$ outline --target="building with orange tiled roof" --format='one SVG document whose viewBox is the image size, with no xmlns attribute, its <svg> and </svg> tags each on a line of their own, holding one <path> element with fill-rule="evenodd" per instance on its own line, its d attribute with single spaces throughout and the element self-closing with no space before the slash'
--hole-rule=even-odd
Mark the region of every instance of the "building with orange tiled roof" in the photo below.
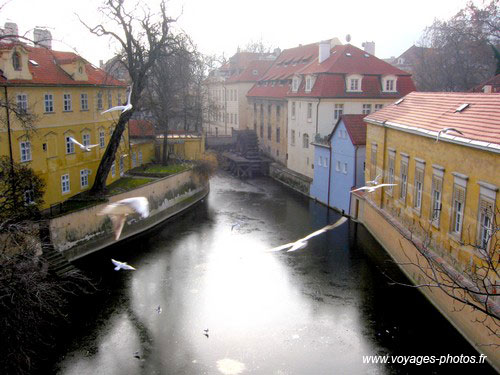
<svg viewBox="0 0 500 375">
<path fill-rule="evenodd" d="M 90 188 L 102 155 L 113 130 L 113 125 L 119 113 L 113 112 L 102 115 L 102 111 L 113 106 L 123 104 L 126 100 L 126 85 L 90 64 L 82 57 L 72 52 L 53 51 L 50 47 L 50 41 L 44 40 L 44 46 L 33 46 L 13 39 L 0 44 L 0 62 L 2 94 L 21 111 L 30 112 L 36 116 L 34 124 L 37 132 L 27 133 L 21 126 L 13 112 L 3 120 L 10 122 L 0 127 L 0 155 L 6 155 L 16 162 L 26 163 L 47 182 L 43 208 L 48 208 Z M 113 166 L 107 182 L 112 183 L 129 168 L 129 160 L 119 155 L 128 153 L 128 131 L 125 130 L 117 156 L 117 161 Z M 85 145 L 98 145 L 87 152 L 82 150 L 75 144 L 69 140 L 70 136 Z M 7 147 L 10 141 L 12 148 Z"/>
<path fill-rule="evenodd" d="M 256 53 L 243 51 L 239 51 L 234 55 L 224 64 L 219 68 L 211 72 L 206 81 L 210 111 L 209 121 L 204 124 L 205 133 L 210 136 L 231 135 L 233 130 L 247 129 L 249 124 L 248 121 L 248 108 L 246 94 L 258 79 L 259 80 L 271 65 L 276 56 L 277 50 L 273 53 Z"/>
<path fill-rule="evenodd" d="M 495 93 L 496 93 L 500 92 L 500 74 L 498 74 L 486 81 L 475 87 L 470 91 L 474 92 Z"/>
<path fill-rule="evenodd" d="M 427 269 L 428 264 L 421 254 L 425 254 L 454 274 L 459 275 L 458 283 L 469 282 L 463 279 L 469 270 L 479 269 L 489 258 L 496 267 L 498 263 L 500 208 L 500 93 L 455 93 L 414 92 L 379 111 L 364 117 L 367 127 L 365 180 L 371 180 L 381 174 L 380 182 L 397 184 L 360 196 L 352 194 L 351 214 L 364 224 L 379 241 L 415 284 L 428 284 L 430 279 L 420 271 Z M 462 333 L 498 366 L 499 359 L 493 348 L 499 346 L 499 339 L 488 331 L 487 324 L 473 323 L 484 320 L 485 316 L 452 301 L 438 288 L 420 289 Z M 489 274 L 484 286 L 499 285 L 498 275 Z M 483 300 L 477 303 L 491 303 L 494 310 L 500 308 L 495 297 L 488 302 Z M 453 128 L 453 131 L 441 132 L 446 128 Z M 419 261 L 421 268 L 415 266 Z"/>
</svg>

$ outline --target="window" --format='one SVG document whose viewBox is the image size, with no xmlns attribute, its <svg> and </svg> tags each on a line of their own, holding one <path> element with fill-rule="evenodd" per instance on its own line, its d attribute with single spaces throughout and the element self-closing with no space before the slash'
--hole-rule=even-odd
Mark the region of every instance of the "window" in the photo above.
<svg viewBox="0 0 500 375">
<path fill-rule="evenodd" d="M 347 166 L 348 166 L 346 162 L 344 162 L 343 165 L 343 173 L 346 174 L 347 174 Z"/>
<path fill-rule="evenodd" d="M 388 183 L 393 184 L 395 179 L 395 151 L 389 151 L 388 164 Z M 393 192 L 393 186 L 389 186 L 386 190 L 387 194 L 392 196 Z"/>
<path fill-rule="evenodd" d="M 21 58 L 19 53 L 18 52 L 14 52 L 12 56 L 12 62 L 14 70 L 18 71 L 22 70 L 21 62 Z"/>
<path fill-rule="evenodd" d="M 280 127 L 277 127 L 276 130 L 276 142 L 279 143 L 280 143 Z"/>
<path fill-rule="evenodd" d="M 305 90 L 306 92 L 310 92 L 312 88 L 312 77 L 308 77 L 310 76 L 306 77 L 306 85 Z"/>
<path fill-rule="evenodd" d="M 63 94 L 63 111 L 71 111 L 72 109 L 72 105 L 71 94 Z"/>
<path fill-rule="evenodd" d="M 44 107 L 45 113 L 50 113 L 54 112 L 54 104 L 53 95 L 51 94 L 45 94 L 44 97 Z"/>
<path fill-rule="evenodd" d="M 123 176 L 124 172 L 124 158 L 122 155 L 119 160 L 119 172 L 120 176 Z"/>
<path fill-rule="evenodd" d="M 143 161 L 143 157 L 141 149 L 138 153 L 138 159 L 139 165 L 142 165 Z"/>
<path fill-rule="evenodd" d="M 253 110 L 254 126 L 254 130 L 256 130 L 257 124 L 257 109 L 256 104 L 255 102 L 253 106 Z"/>
<path fill-rule="evenodd" d="M 321 161 L 323 161 L 323 157 L 321 156 L 319 156 L 318 165 L 321 166 L 322 166 L 323 162 Z"/>
<path fill-rule="evenodd" d="M 309 137 L 307 133 L 303 134 L 303 148 L 309 148 Z"/>
<path fill-rule="evenodd" d="M 299 78 L 295 77 L 292 80 L 292 90 L 293 92 L 297 92 L 298 91 L 299 83 Z"/>
<path fill-rule="evenodd" d="M 270 123 L 267 128 L 268 132 L 267 131 L 268 140 L 271 140 L 272 134 L 272 129 Z"/>
<path fill-rule="evenodd" d="M 66 142 L 66 154 L 71 154 L 75 153 L 75 147 L 74 149 L 75 144 L 70 140 L 70 136 L 66 136 L 65 138 Z"/>
<path fill-rule="evenodd" d="M 113 163 L 111 165 L 111 175 L 113 179 L 116 175 L 116 164 L 114 160 Z"/>
<path fill-rule="evenodd" d="M 358 91 L 359 89 L 359 79 L 351 79 L 350 82 L 350 91 Z"/>
<path fill-rule="evenodd" d="M 263 138 L 263 137 L 264 129 L 263 131 L 264 127 L 262 123 L 260 126 L 260 137 Z"/>
<path fill-rule="evenodd" d="M 90 172 L 86 169 L 84 169 L 80 171 L 80 178 L 81 188 L 85 188 L 88 187 L 89 183 L 88 178 L 88 172 Z"/>
<path fill-rule="evenodd" d="M 406 202 L 407 187 L 408 171 L 408 157 L 403 156 L 401 161 L 400 172 L 400 199 L 404 202 Z"/>
<path fill-rule="evenodd" d="M 82 144 L 85 146 L 89 146 L 90 144 L 90 134 L 83 134 L 82 137 Z"/>
<path fill-rule="evenodd" d="M 98 92 L 97 95 L 97 108 L 98 110 L 102 110 L 103 108 L 103 101 L 102 92 Z"/>
<path fill-rule="evenodd" d="M 336 171 L 339 172 L 340 172 L 341 168 L 341 162 L 337 160 L 336 163 Z"/>
<path fill-rule="evenodd" d="M 230 124 L 233 124 L 233 115 L 231 112 L 230 117 Z"/>
<path fill-rule="evenodd" d="M 281 114 L 281 107 L 282 106 L 278 105 L 276 107 L 276 120 L 278 127 L 279 125 Z"/>
<path fill-rule="evenodd" d="M 117 96 L 117 105 L 120 106 L 122 105 L 122 96 L 120 91 Z"/>
<path fill-rule="evenodd" d="M 132 154 L 132 168 L 135 168 L 137 164 L 137 155 L 134 151 Z"/>
<path fill-rule="evenodd" d="M 108 109 L 112 107 L 112 94 L 110 90 L 108 90 L 107 93 L 107 99 Z"/>
<path fill-rule="evenodd" d="M 371 104 L 363 104 L 363 106 L 362 113 L 366 115 L 370 114 L 371 112 Z"/>
<path fill-rule="evenodd" d="M 422 164 L 417 162 L 417 165 L 415 171 L 415 185 L 414 194 L 414 203 L 413 205 L 415 210 L 419 212 L 421 211 L 422 197 L 423 190 L 424 176 L 424 170 L 421 166 L 421 165 Z"/>
<path fill-rule="evenodd" d="M 64 194 L 70 192 L 70 183 L 69 174 L 65 174 L 61 176 L 61 185 L 62 193 Z"/>
<path fill-rule="evenodd" d="M 291 113 L 292 119 L 295 119 L 296 113 L 296 102 L 292 102 L 292 108 Z"/>
<path fill-rule="evenodd" d="M 24 191 L 24 202 L 25 206 L 35 204 L 34 197 L 34 191 L 31 189 Z"/>
<path fill-rule="evenodd" d="M 328 160 L 325 156 L 324 161 L 324 167 L 328 167 Z"/>
<path fill-rule="evenodd" d="M 105 146 L 105 134 L 104 130 L 101 130 L 99 133 L 99 142 L 100 148 L 104 148 Z"/>
<path fill-rule="evenodd" d="M 493 233 L 494 211 L 494 207 L 495 203 L 491 198 L 480 194 L 479 203 L 479 216 L 478 220 L 479 234 L 478 239 L 479 237 L 478 246 L 481 248 L 487 250 L 489 247 L 491 238 Z"/>
<path fill-rule="evenodd" d="M 234 114 L 234 124 L 238 124 L 237 118 L 237 114 Z"/>
<path fill-rule="evenodd" d="M 26 94 L 17 94 L 16 97 L 18 111 L 23 114 L 27 113 L 28 107 L 28 99 Z"/>
<path fill-rule="evenodd" d="M 88 109 L 88 94 L 84 93 L 83 92 L 80 96 L 81 110 L 83 111 L 87 111 Z"/>
<path fill-rule="evenodd" d="M 376 175 L 377 161 L 377 144 L 372 144 L 371 147 L 370 169 L 370 180 L 374 180 L 377 174 Z"/>
<path fill-rule="evenodd" d="M 465 188 L 462 186 L 457 185 L 459 184 L 454 184 L 453 196 L 452 205 L 452 225 L 451 232 L 456 235 L 460 236 L 462 231 L 464 211 L 465 197 Z"/>
<path fill-rule="evenodd" d="M 295 144 L 295 130 L 291 130 L 291 145 L 294 146 Z"/>
<path fill-rule="evenodd" d="M 342 104 L 335 104 L 334 107 L 334 120 L 337 120 L 342 116 L 343 112 L 344 105 Z"/>
<path fill-rule="evenodd" d="M 390 79 L 388 79 L 387 81 L 386 79 L 385 91 L 394 91 L 394 80 Z"/>
<path fill-rule="evenodd" d="M 442 189 L 443 181 L 442 174 L 438 175 L 434 174 L 432 177 L 432 193 L 431 200 L 432 198 L 431 215 L 431 221 L 434 226 L 438 228 L 439 227 L 441 210 L 442 208 Z"/>
<path fill-rule="evenodd" d="M 375 111 L 377 111 L 383 108 L 383 104 L 375 104 Z"/>
<path fill-rule="evenodd" d="M 31 161 L 31 145 L 29 141 L 24 141 L 20 142 L 20 156 L 21 162 L 24 162 Z"/>
<path fill-rule="evenodd" d="M 312 103 L 308 103 L 307 110 L 307 118 L 308 122 L 311 122 L 312 120 Z"/>
</svg>

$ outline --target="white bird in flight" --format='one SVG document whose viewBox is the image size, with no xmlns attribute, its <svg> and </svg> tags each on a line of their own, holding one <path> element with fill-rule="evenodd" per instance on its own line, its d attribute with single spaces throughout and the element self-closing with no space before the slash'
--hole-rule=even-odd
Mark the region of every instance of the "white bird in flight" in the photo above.
<svg viewBox="0 0 500 375">
<path fill-rule="evenodd" d="M 454 128 L 448 127 L 449 128 L 444 128 L 439 131 L 437 135 L 436 142 L 436 144 L 439 140 L 439 138 L 442 133 L 445 134 L 451 131 L 453 131 L 462 135 L 464 134 L 460 131 Z"/>
<path fill-rule="evenodd" d="M 341 225 L 348 220 L 346 217 L 342 217 L 334 223 L 326 226 L 312 233 L 305 237 L 293 242 L 273 248 L 268 251 L 273 252 L 284 250 L 288 248 L 287 252 L 291 252 L 302 249 L 307 246 L 309 239 L 333 229 Z"/>
<path fill-rule="evenodd" d="M 90 149 L 98 146 L 98 144 L 85 146 L 77 141 L 72 137 L 68 137 L 70 141 L 80 147 L 80 149 L 85 150 L 83 151 L 89 152 L 92 150 Z"/>
<path fill-rule="evenodd" d="M 131 109 L 132 107 L 131 100 L 132 86 L 130 86 L 126 105 L 124 105 L 116 106 L 102 112 L 100 113 L 103 114 L 108 113 L 108 112 L 121 110 L 122 112 L 120 113 L 123 113 Z"/>
<path fill-rule="evenodd" d="M 135 268 L 129 265 L 125 262 L 122 262 L 111 259 L 112 263 L 116 266 L 114 269 L 115 271 L 119 271 L 120 269 L 127 270 L 136 270 Z"/>
<path fill-rule="evenodd" d="M 125 222 L 126 218 L 129 214 L 138 213 L 144 218 L 149 217 L 149 204 L 147 198 L 143 197 L 135 197 L 131 198 L 124 199 L 108 205 L 102 210 L 97 215 L 108 215 L 111 219 L 113 224 L 113 228 L 115 233 L 115 241 L 119 238 Z"/>
<path fill-rule="evenodd" d="M 376 176 L 374 180 L 372 180 L 366 181 L 367 184 L 376 185 L 378 184 L 378 180 L 382 175 L 380 174 Z"/>
<path fill-rule="evenodd" d="M 376 189 L 387 186 L 395 186 L 398 184 L 378 184 L 380 185 L 368 186 L 364 186 L 360 188 L 352 190 L 349 192 L 351 193 L 355 191 L 366 190 L 370 193 L 375 191 Z"/>
</svg>

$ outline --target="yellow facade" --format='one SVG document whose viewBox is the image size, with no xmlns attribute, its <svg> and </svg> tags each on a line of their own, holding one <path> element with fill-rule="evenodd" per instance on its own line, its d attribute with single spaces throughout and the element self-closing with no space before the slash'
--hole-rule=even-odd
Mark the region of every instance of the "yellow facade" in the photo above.
<svg viewBox="0 0 500 375">
<path fill-rule="evenodd" d="M 47 182 L 43 208 L 47 208 L 92 187 L 96 171 L 120 112 L 113 112 L 102 115 L 102 111 L 110 106 L 108 100 L 111 94 L 111 105 L 117 105 L 120 96 L 121 101 L 126 100 L 125 87 L 80 85 L 73 86 L 10 85 L 6 87 L 8 99 L 15 104 L 19 95 L 26 95 L 28 112 L 36 115 L 34 131 L 27 132 L 21 128 L 14 115 L 10 112 L 10 137 L 12 144 L 12 157 L 15 162 L 25 163 Z M 107 180 L 108 184 L 119 178 L 120 174 L 129 169 L 129 162 L 125 158 L 120 162 L 121 156 L 129 153 L 128 138 L 128 130 L 125 130 L 116 156 L 114 177 L 111 172 Z M 9 135 L 6 124 L 6 116 L 2 115 L 4 120 L 0 130 L 0 155 L 9 155 Z M 84 144 L 83 138 L 89 139 L 91 145 L 99 144 L 87 153 L 74 144 L 74 149 L 67 150 L 66 137 L 72 137 Z M 63 192 L 63 175 L 69 175 L 69 190 Z M 46 111 L 46 95 L 52 95 L 52 110 Z M 71 109 L 68 108 L 68 99 L 64 108 L 64 95 L 71 97 Z M 27 144 L 22 142 L 29 142 L 29 154 L 21 148 Z M 86 95 L 86 106 L 82 104 L 82 94 Z M 81 176 L 88 170 L 87 179 Z M 103 96 L 98 99 L 98 92 Z M 124 167 L 120 172 L 120 164 Z M 99 108 L 98 101 L 102 104 Z"/>
<path fill-rule="evenodd" d="M 380 173 L 385 184 L 389 182 L 390 158 L 394 158 L 394 183 L 399 184 L 391 190 L 387 188 L 379 189 L 367 195 L 369 199 L 422 239 L 427 238 L 430 242 L 430 248 L 446 258 L 458 262 L 463 267 L 481 263 L 483 258 L 477 246 L 480 236 L 480 203 L 486 192 L 494 206 L 497 227 L 500 220 L 500 199 L 498 199 L 498 188 L 500 184 L 500 155 L 495 152 L 442 141 L 436 143 L 435 138 L 421 136 L 383 126 L 367 123 L 367 131 L 365 180 L 370 180 Z M 453 195 L 458 182 L 463 183 L 465 194 L 461 232 L 454 232 L 455 216 L 453 204 Z M 442 178 L 441 199 L 441 208 L 434 210 L 433 204 L 433 176 Z M 419 170 L 423 170 L 423 182 L 420 209 L 417 204 L 416 177 Z M 401 198 L 402 181 L 401 169 L 407 161 L 407 190 L 405 199 Z M 495 243 L 495 236 L 489 243 L 489 251 Z M 376 168 L 372 170 L 372 154 L 376 163 Z M 432 212 L 438 216 L 432 221 Z M 375 148 L 377 153 L 371 153 Z"/>
</svg>

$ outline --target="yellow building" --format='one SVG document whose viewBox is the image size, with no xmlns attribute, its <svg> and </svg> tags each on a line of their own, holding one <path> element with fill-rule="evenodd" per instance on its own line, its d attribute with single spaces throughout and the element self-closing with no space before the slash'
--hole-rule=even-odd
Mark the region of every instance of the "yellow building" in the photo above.
<svg viewBox="0 0 500 375">
<path fill-rule="evenodd" d="M 125 84 L 110 77 L 103 71 L 96 68 L 79 56 L 70 52 L 62 52 L 40 47 L 33 47 L 16 41 L 0 44 L 0 69 L 3 75 L 0 79 L 2 90 L 2 100 L 7 100 L 21 111 L 34 115 L 34 131 L 25 131 L 12 110 L 2 115 L 2 123 L 0 127 L 0 155 L 7 155 L 16 162 L 25 163 L 46 181 L 45 202 L 43 208 L 47 208 L 90 188 L 100 161 L 113 130 L 113 125 L 118 118 L 120 112 L 112 112 L 102 115 L 102 111 L 113 106 L 122 104 L 127 100 Z M 129 162 L 120 155 L 128 154 L 128 131 L 125 131 L 111 172 L 106 183 L 110 183 L 119 178 L 129 167 Z M 97 145 L 89 152 L 85 151 L 69 140 L 70 136 L 83 145 Z M 10 154 L 9 141 L 13 148 Z"/>
<path fill-rule="evenodd" d="M 500 219 L 500 203 L 498 197 L 500 181 L 500 94 L 466 93 L 426 93 L 414 92 L 364 119 L 367 127 L 365 180 L 373 180 L 380 174 L 378 182 L 393 183 L 397 186 L 380 188 L 361 197 L 354 197 L 351 206 L 351 214 L 359 219 L 386 249 L 415 284 L 426 284 L 430 282 L 428 265 L 422 254 L 438 263 L 463 285 L 478 285 L 491 293 L 499 283 L 497 271 L 500 249 L 500 237 L 498 230 Z M 493 349 L 500 344 L 499 335 L 492 335 L 487 326 L 496 330 L 497 323 L 476 310 L 465 308 L 446 294 L 444 289 L 434 287 L 420 289 L 479 351 L 484 352 L 496 367 L 500 368 L 500 355 Z M 476 296 L 473 302 L 498 312 L 499 308 L 497 298 Z M 484 279 L 484 284 L 474 284 L 473 276 Z M 450 127 L 455 130 L 441 131 Z M 444 278 L 442 273 L 437 278 Z"/>
</svg>

